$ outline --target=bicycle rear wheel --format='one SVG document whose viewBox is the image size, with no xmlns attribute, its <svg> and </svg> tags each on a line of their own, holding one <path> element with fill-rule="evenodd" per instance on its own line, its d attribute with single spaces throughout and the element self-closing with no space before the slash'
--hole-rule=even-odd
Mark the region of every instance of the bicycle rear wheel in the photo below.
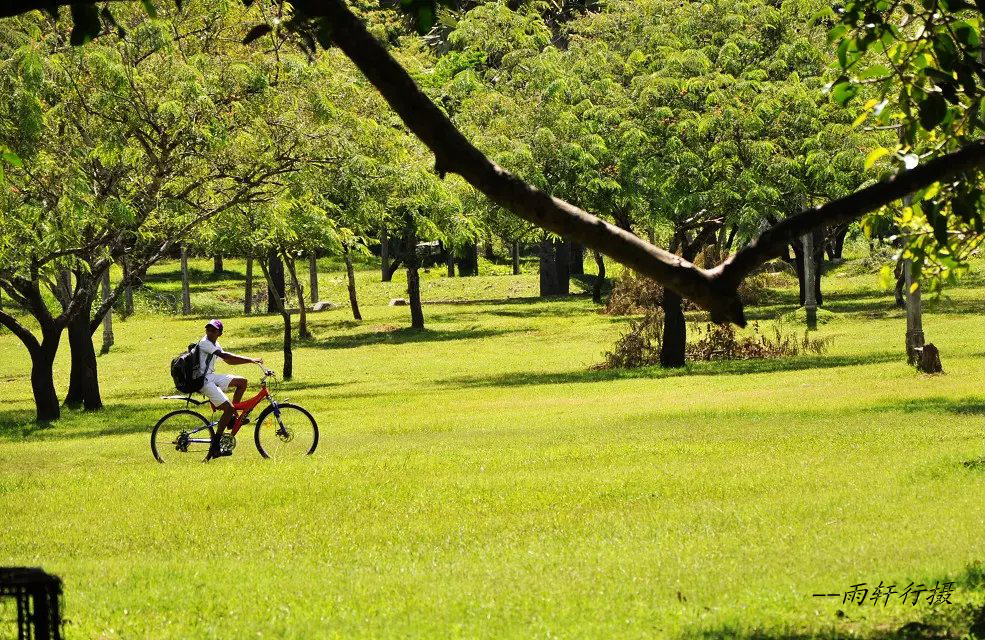
<svg viewBox="0 0 985 640">
<path fill-rule="evenodd" d="M 255 430 L 255 445 L 263 458 L 284 458 L 299 457 L 312 454 L 317 447 L 319 438 L 318 428 L 312 415 L 302 407 L 288 403 L 277 405 L 277 410 L 272 406 L 266 408 L 258 418 Z"/>
<path fill-rule="evenodd" d="M 151 447 L 153 455 L 158 462 L 171 464 L 200 462 L 204 460 L 215 432 L 208 420 L 202 415 L 192 410 L 182 409 L 168 413 L 158 421 L 151 434 Z"/>
</svg>

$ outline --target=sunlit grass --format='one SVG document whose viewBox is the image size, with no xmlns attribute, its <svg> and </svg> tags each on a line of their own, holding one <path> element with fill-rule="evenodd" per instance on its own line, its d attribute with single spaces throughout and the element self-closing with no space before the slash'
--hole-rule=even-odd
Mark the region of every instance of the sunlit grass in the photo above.
<svg viewBox="0 0 985 640">
<path fill-rule="evenodd" d="M 902 359 L 905 320 L 874 276 L 840 269 L 825 279 L 828 306 L 838 315 L 818 332 L 835 339 L 827 355 L 767 362 L 696 364 L 682 371 L 590 372 L 627 322 L 598 314 L 588 298 L 536 301 L 536 274 L 447 279 L 440 264 L 424 280 L 426 332 L 410 332 L 407 308 L 385 306 L 389 298 L 405 296 L 403 272 L 384 285 L 370 262 L 358 273 L 365 321 L 351 321 L 340 265 L 323 260 L 321 297 L 344 305 L 310 317 L 315 338 L 295 348 L 295 379 L 278 393 L 311 409 L 321 425 L 322 443 L 313 458 L 285 463 L 260 460 L 247 427 L 232 458 L 179 470 L 154 463 L 149 448 L 149 428 L 171 405 L 157 397 L 171 392 L 166 366 L 175 352 L 200 335 L 204 316 L 225 311 L 224 347 L 280 364 L 280 318 L 235 315 L 242 276 L 232 273 L 196 289 L 193 319 L 142 314 L 115 324 L 116 347 L 98 360 L 107 410 L 94 414 L 68 412 L 55 426 L 40 430 L 32 424 L 27 354 L 9 334 L 0 335 L 0 374 L 7 403 L 0 415 L 0 565 L 40 565 L 64 578 L 70 638 L 480 636 L 640 637 L 837 632 L 871 634 L 931 616 L 929 605 L 849 606 L 811 593 L 845 591 L 854 583 L 960 582 L 953 602 L 980 602 L 985 475 L 982 283 L 976 279 L 929 304 L 924 329 L 941 350 L 946 376 L 917 376 Z M 787 291 L 776 305 L 753 311 L 765 321 L 796 306 L 795 293 Z M 56 384 L 63 393 L 67 382 L 67 341 L 56 365 Z M 159 278 L 149 283 L 157 293 L 179 290 Z M 219 366 L 255 378 L 255 369 Z M 175 263 L 158 271 L 177 275 Z"/>
</svg>

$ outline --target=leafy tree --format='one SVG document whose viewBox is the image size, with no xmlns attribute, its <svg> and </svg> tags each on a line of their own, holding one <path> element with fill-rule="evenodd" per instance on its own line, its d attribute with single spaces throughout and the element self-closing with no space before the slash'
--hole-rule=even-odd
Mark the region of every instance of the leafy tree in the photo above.
<svg viewBox="0 0 985 640">
<path fill-rule="evenodd" d="M 737 294 L 738 283 L 759 265 L 781 254 L 790 242 L 810 230 L 847 223 L 913 192 L 985 163 L 985 144 L 975 142 L 896 176 L 815 208 L 804 210 L 762 233 L 755 241 L 715 269 L 701 269 L 608 224 L 571 204 L 552 197 L 497 166 L 465 138 L 367 29 L 365 23 L 349 9 L 343 0 L 297 0 L 291 4 L 294 10 L 287 21 L 257 25 L 250 37 L 272 32 L 298 39 L 308 50 L 336 45 L 348 56 L 382 94 L 416 136 L 435 154 L 438 175 L 455 172 L 500 205 L 545 228 L 610 255 L 711 311 L 712 320 L 745 323 L 742 303 Z M 72 3 L 77 44 L 99 33 L 99 22 L 93 0 L 69 0 L 18 0 L 0 9 L 0 16 L 18 14 L 33 8 L 50 8 Z M 426 0 L 416 0 L 406 6 L 412 8 L 419 26 L 431 26 L 435 19 L 435 4 Z"/>
<path fill-rule="evenodd" d="M 231 207 L 269 199 L 280 177 L 294 170 L 299 162 L 291 129 L 277 126 L 284 113 L 274 100 L 261 55 L 253 57 L 238 43 L 243 29 L 242 12 L 192 10 L 151 20 L 135 10 L 124 38 L 112 35 L 83 48 L 66 48 L 67 33 L 34 14 L 3 25 L 12 32 L 3 42 L 12 43 L 1 82 L 9 83 L 3 108 L 1 139 L 19 155 L 21 166 L 7 172 L 6 237 L 0 257 L 0 285 L 34 317 L 43 332 L 40 344 L 14 315 L 0 314 L 0 322 L 17 333 L 32 354 L 35 395 L 39 419 L 58 418 L 58 404 L 51 379 L 51 364 L 62 330 L 68 328 L 73 354 L 69 399 L 90 408 L 101 407 L 91 335 L 129 281 L 165 255 L 198 225 Z M 128 275 L 95 309 L 96 285 L 103 272 L 125 255 L 129 258 Z M 55 317 L 41 289 L 50 289 L 63 311 Z M 75 283 L 63 276 L 70 271 Z"/>
</svg>

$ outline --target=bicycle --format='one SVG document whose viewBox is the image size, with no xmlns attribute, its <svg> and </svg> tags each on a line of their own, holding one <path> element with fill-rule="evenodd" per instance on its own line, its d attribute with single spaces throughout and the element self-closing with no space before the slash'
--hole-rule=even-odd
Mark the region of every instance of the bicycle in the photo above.
<svg viewBox="0 0 985 640">
<path fill-rule="evenodd" d="M 319 435 L 317 424 L 311 413 L 297 404 L 275 401 L 268 386 L 268 378 L 276 384 L 276 374 L 261 366 L 263 373 L 260 382 L 260 391 L 252 398 L 232 405 L 236 414 L 220 440 L 220 446 L 231 451 L 236 447 L 236 434 L 247 421 L 251 411 L 265 399 L 269 404 L 258 415 L 254 431 L 254 442 L 262 458 L 280 458 L 313 454 L 318 445 Z M 180 400 L 186 403 L 186 408 L 169 412 L 158 421 L 151 432 L 151 451 L 158 462 L 187 462 L 205 458 L 215 433 L 215 427 L 220 420 L 209 420 L 201 413 L 189 408 L 190 404 L 211 406 L 215 418 L 216 407 L 208 400 L 196 400 L 190 394 L 162 396 L 165 400 Z"/>
</svg>

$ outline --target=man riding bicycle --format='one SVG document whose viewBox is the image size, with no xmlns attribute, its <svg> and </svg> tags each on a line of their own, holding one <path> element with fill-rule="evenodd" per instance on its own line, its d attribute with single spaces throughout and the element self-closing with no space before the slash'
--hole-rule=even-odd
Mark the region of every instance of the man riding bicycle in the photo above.
<svg viewBox="0 0 985 640">
<path fill-rule="evenodd" d="M 225 352 L 217 341 L 223 332 L 223 323 L 217 319 L 212 319 L 205 326 L 206 334 L 198 344 L 200 362 L 199 370 L 205 372 L 205 381 L 200 392 L 207 397 L 216 408 L 223 411 L 205 460 L 232 455 L 232 451 L 220 447 L 220 441 L 224 431 L 236 414 L 232 404 L 240 402 L 248 384 L 247 378 L 225 374 L 216 374 L 214 370 L 216 357 L 231 365 L 248 364 L 263 364 L 262 358 L 250 358 Z M 235 389 L 232 403 L 224 392 L 231 388 Z"/>
</svg>

